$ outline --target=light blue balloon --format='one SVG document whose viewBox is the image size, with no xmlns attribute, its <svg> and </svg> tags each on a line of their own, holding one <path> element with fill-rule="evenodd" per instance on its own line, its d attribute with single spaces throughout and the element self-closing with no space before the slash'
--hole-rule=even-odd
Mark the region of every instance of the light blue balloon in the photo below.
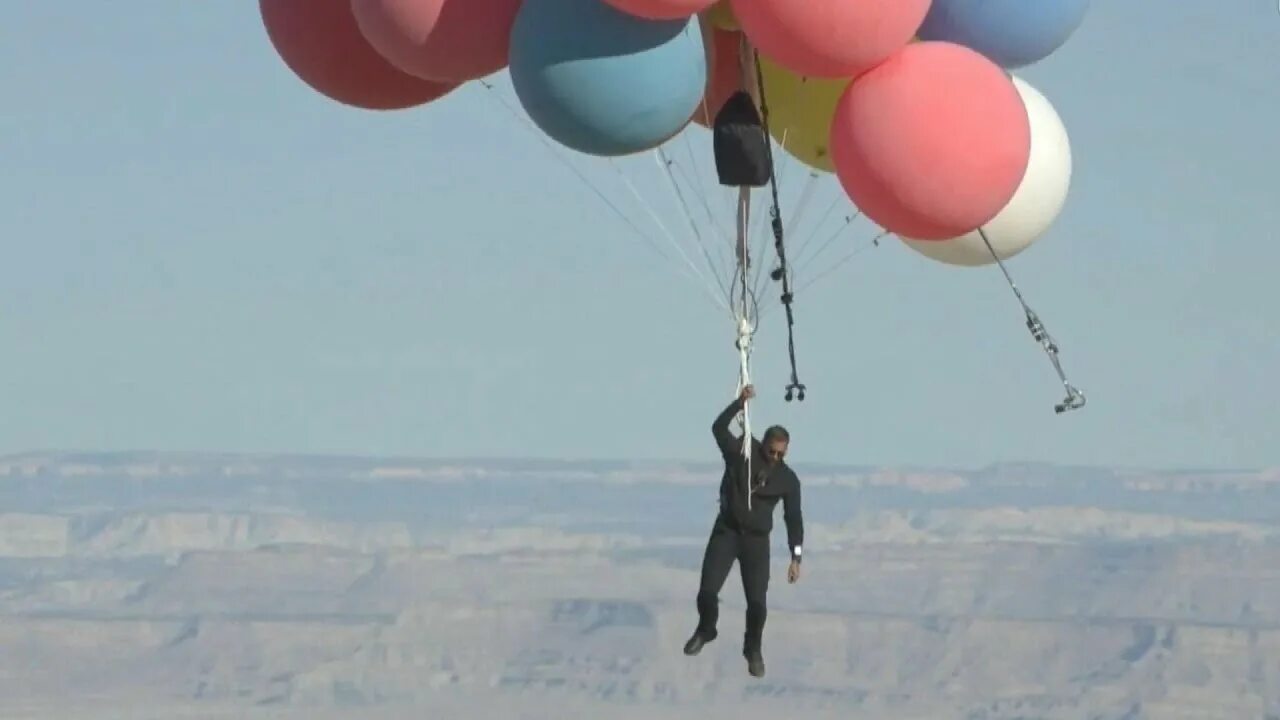
<svg viewBox="0 0 1280 720">
<path fill-rule="evenodd" d="M 953 42 L 974 49 L 1007 70 L 1032 64 L 1046 57 L 1061 47 L 1081 24 L 1089 6 L 1089 0 L 932 0 L 930 9 L 917 34 L 921 40 Z"/>
<path fill-rule="evenodd" d="M 525 0 L 516 18 L 511 35 L 509 69 L 520 102 L 537 126 L 557 142 L 584 153 L 602 156 L 626 155 L 657 147 L 685 127 L 702 101 L 707 83 L 707 60 L 701 31 L 696 17 L 682 20 L 654 21 L 625 14 L 601 0 Z"/>
</svg>

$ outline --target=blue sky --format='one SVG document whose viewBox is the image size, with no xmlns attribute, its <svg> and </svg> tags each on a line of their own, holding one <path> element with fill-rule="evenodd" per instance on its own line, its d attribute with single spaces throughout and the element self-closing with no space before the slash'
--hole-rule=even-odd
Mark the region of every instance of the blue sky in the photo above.
<svg viewBox="0 0 1280 720">
<path fill-rule="evenodd" d="M 0 283 L 1 398 L 0 453 L 49 448 L 200 450 L 715 459 L 708 425 L 737 380 L 732 327 L 673 266 L 654 254 L 482 87 L 468 87 L 428 107 L 394 115 L 357 112 L 319 97 L 287 72 L 266 40 L 254 3 L 27 3 L 14 3 L 0 29 Z M 858 256 L 797 297 L 797 346 L 806 403 L 785 404 L 785 334 L 776 311 L 756 338 L 757 420 L 791 427 L 795 460 L 965 466 L 1012 460 L 1171 466 L 1257 466 L 1277 463 L 1280 414 L 1268 368 L 1280 367 L 1280 310 L 1272 280 L 1280 258 L 1274 140 L 1280 108 L 1276 74 L 1280 17 L 1272 0 L 1235 3 L 1095 3 L 1083 27 L 1059 53 L 1020 73 L 1053 101 L 1071 133 L 1076 170 L 1069 202 L 1050 234 L 1008 266 L 1061 345 L 1065 368 L 1091 400 L 1084 412 L 1054 416 L 1062 391 L 996 267 L 974 270 L 937 265 L 890 241 Z M 646 195 L 666 199 L 648 158 L 627 165 Z M 575 158 L 592 178 L 615 179 L 608 165 Z M 615 189 L 629 216 L 646 219 L 632 198 Z M 692 128 L 693 136 L 711 168 L 706 132 Z M 817 274 L 844 255 L 834 251 L 807 271 Z M 841 242 L 865 241 L 873 231 L 864 225 Z M 670 210 L 667 225 L 678 230 L 684 218 Z M 497 92 L 514 101 L 503 74 Z"/>
</svg>

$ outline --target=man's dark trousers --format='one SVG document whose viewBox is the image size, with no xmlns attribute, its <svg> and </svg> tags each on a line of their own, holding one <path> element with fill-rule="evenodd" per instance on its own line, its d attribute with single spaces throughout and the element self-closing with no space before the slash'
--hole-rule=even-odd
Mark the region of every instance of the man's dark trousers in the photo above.
<svg viewBox="0 0 1280 720">
<path fill-rule="evenodd" d="M 699 614 L 698 635 L 708 642 L 717 637 L 718 596 L 735 561 L 738 561 L 746 602 L 744 653 L 761 652 L 762 636 L 767 614 L 766 599 L 770 573 L 770 536 L 766 533 L 755 533 L 738 531 L 722 516 L 718 516 L 713 526 L 704 555 L 699 590 L 696 601 Z"/>
</svg>

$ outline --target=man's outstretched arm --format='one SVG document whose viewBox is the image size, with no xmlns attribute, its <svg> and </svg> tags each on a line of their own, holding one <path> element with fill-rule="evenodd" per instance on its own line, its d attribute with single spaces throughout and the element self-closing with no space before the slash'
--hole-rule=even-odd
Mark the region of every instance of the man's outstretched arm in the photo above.
<svg viewBox="0 0 1280 720">
<path fill-rule="evenodd" d="M 712 425 L 712 433 L 722 454 L 726 459 L 741 454 L 742 448 L 736 440 L 730 429 L 730 425 L 733 419 L 743 408 L 746 402 L 752 395 L 752 388 L 748 385 L 737 398 L 732 402 L 717 416 Z"/>
</svg>

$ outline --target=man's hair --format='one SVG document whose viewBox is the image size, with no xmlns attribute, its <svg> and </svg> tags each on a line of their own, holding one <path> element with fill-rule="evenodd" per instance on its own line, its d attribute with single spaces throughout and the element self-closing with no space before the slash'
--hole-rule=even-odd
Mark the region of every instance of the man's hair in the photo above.
<svg viewBox="0 0 1280 720">
<path fill-rule="evenodd" d="M 763 438 L 763 442 L 768 442 L 775 439 L 779 439 L 785 443 L 789 443 L 790 439 L 789 433 L 785 428 L 780 425 L 775 425 L 768 428 L 765 432 Z"/>
</svg>

